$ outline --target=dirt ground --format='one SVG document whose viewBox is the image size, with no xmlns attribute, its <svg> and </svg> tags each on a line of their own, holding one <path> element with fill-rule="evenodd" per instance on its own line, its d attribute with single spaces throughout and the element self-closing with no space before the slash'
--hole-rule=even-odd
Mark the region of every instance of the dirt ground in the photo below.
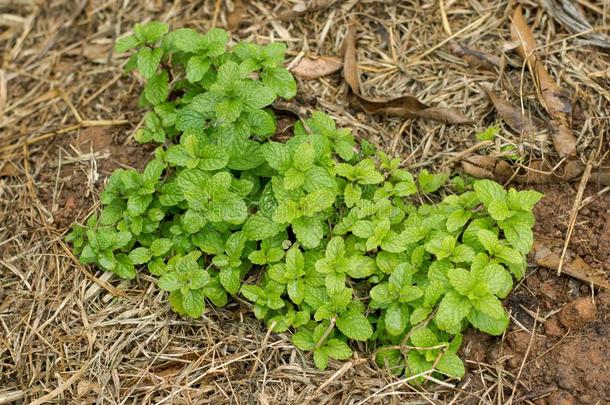
<svg viewBox="0 0 610 405">
<path fill-rule="evenodd" d="M 299 80 L 299 93 L 292 105 L 304 110 L 323 109 L 342 125 L 352 127 L 356 136 L 404 158 L 403 165 L 411 169 L 461 170 L 460 158 L 477 153 L 501 156 L 503 145 L 517 145 L 520 156 L 561 164 L 545 125 L 536 133 L 515 134 L 479 85 L 495 83 L 497 92 L 538 120 L 548 120 L 526 68 L 511 46 L 510 20 L 516 1 L 342 1 L 299 15 L 286 15 L 299 2 L 159 1 L 128 2 L 0 0 L 0 353 L 0 403 L 20 403 L 333 404 L 465 403 L 610 404 L 609 292 L 537 264 L 536 252 L 531 253 L 528 275 L 505 301 L 512 322 L 506 334 L 498 339 L 468 330 L 462 352 L 469 370 L 464 379 L 412 387 L 378 369 L 369 359 L 366 346 L 355 347 L 356 356 L 347 363 L 332 362 L 326 372 L 316 370 L 311 359 L 292 347 L 288 334 L 271 334 L 237 301 L 222 309 L 210 309 L 200 320 L 183 319 L 170 311 L 162 295 L 146 275 L 129 284 L 77 263 L 62 239 L 71 223 L 85 219 L 96 207 L 105 178 L 117 167 L 143 167 L 154 149 L 137 145 L 132 137 L 144 114 L 136 102 L 143 82 L 121 72 L 125 57 L 111 53 L 113 41 L 138 22 L 153 18 L 200 29 L 231 26 L 234 40 L 287 41 L 291 67 L 304 57 L 324 55 L 340 57 L 348 22 L 357 21 L 358 49 L 363 93 L 371 95 L 413 95 L 427 103 L 451 108 L 469 116 L 473 125 L 447 125 L 432 121 L 371 115 L 347 100 L 347 88 L 339 72 L 313 81 Z M 608 50 L 594 44 L 586 34 L 574 35 L 545 5 L 560 1 L 523 2 L 525 15 L 543 49 L 546 66 L 568 94 L 574 106 L 573 125 L 579 160 L 607 166 L 610 107 L 610 58 Z M 519 185 L 546 193 L 536 208 L 535 238 L 549 242 L 557 254 L 571 232 L 566 260 L 581 259 L 608 281 L 610 257 L 610 196 L 607 185 L 591 182 L 580 196 L 579 182 Z M 502 59 L 501 67 L 490 71 L 472 68 L 447 46 L 451 39 Z M 578 0 L 582 12 L 600 34 L 607 33 L 609 6 L 600 1 Z M 493 123 L 503 128 L 496 142 L 477 149 L 475 134 Z M 569 226 L 575 200 L 579 208 L 573 227 Z M 281 125 L 281 136 L 290 136 L 289 122 Z M 283 18 L 267 21 L 272 14 Z"/>
</svg>

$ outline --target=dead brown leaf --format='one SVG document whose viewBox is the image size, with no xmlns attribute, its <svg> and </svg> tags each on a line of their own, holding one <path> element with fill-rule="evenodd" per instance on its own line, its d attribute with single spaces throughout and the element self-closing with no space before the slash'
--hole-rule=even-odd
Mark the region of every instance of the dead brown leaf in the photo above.
<svg viewBox="0 0 610 405">
<path fill-rule="evenodd" d="M 246 7 L 242 1 L 243 0 L 235 0 L 233 10 L 228 13 L 226 19 L 227 17 L 227 29 L 230 31 L 235 31 L 239 27 L 243 20 L 246 14 Z"/>
<path fill-rule="evenodd" d="M 607 280 L 604 272 L 597 271 L 587 264 L 579 255 L 571 259 L 565 260 L 562 267 L 562 272 L 582 281 L 582 282 L 610 290 L 610 282 Z M 534 242 L 533 249 L 534 255 L 534 259 L 537 265 L 555 270 L 559 268 L 561 247 L 562 241 L 556 241 L 546 238 L 537 237 Z"/>
<path fill-rule="evenodd" d="M 291 70 L 294 75 L 304 80 L 312 80 L 335 73 L 343 68 L 343 63 L 339 58 L 328 56 L 323 56 L 316 58 L 310 58 L 306 57 L 301 59 Z"/>
<path fill-rule="evenodd" d="M 324 9 L 330 6 L 338 0 L 312 0 L 308 1 L 304 0 L 299 2 L 293 6 L 291 10 L 283 13 L 274 18 L 277 20 L 286 20 L 301 16 L 308 13 Z"/>
<path fill-rule="evenodd" d="M 19 176 L 19 170 L 15 164 L 9 161 L 0 164 L 0 177 L 15 177 Z"/>
<path fill-rule="evenodd" d="M 510 180 L 517 183 L 534 184 L 544 184 L 579 180 L 580 177 L 585 167 L 578 161 L 572 160 L 559 167 L 554 170 L 550 164 L 541 160 L 534 160 L 529 162 L 528 166 L 521 166 L 514 168 L 509 162 L 489 156 L 480 155 L 476 155 L 465 158 L 462 162 L 462 167 L 465 173 L 477 178 L 484 178 L 493 179 L 502 182 Z"/>
<path fill-rule="evenodd" d="M 407 118 L 418 118 L 436 121 L 448 124 L 460 124 L 471 123 L 470 119 L 461 113 L 444 107 L 432 107 L 419 101 L 417 98 L 408 95 L 395 98 L 374 98 L 362 95 L 360 89 L 360 82 L 358 68 L 356 42 L 356 29 L 353 23 L 349 28 L 344 44 L 344 56 L 343 71 L 344 79 L 351 90 L 352 94 L 365 111 L 372 114 L 378 113 Z"/>
<path fill-rule="evenodd" d="M 496 56 L 474 49 L 465 46 L 457 42 L 451 42 L 448 46 L 449 50 L 455 55 L 465 60 L 468 65 L 474 68 L 491 71 L 496 71 L 496 69 L 500 67 L 500 58 Z"/>
<path fill-rule="evenodd" d="M 539 123 L 534 121 L 532 117 L 525 116 L 520 108 L 516 108 L 509 102 L 494 91 L 490 85 L 481 84 L 481 86 L 492 102 L 499 115 L 508 126 L 516 132 L 520 134 L 524 134 L 528 136 L 535 133 L 539 132 Z"/>
<path fill-rule="evenodd" d="M 523 16 L 521 6 L 517 6 L 514 12 L 511 27 L 511 35 L 514 41 L 519 41 L 520 46 L 517 47 L 517 51 L 524 60 L 526 60 L 532 75 L 537 83 L 538 97 L 551 118 L 550 125 L 554 147 L 561 157 L 576 156 L 576 138 L 572 135 L 571 124 L 572 103 L 568 96 L 562 92 L 560 88 L 553 80 L 543 64 L 538 58 L 536 54 L 537 45 L 532 33 Z"/>
</svg>

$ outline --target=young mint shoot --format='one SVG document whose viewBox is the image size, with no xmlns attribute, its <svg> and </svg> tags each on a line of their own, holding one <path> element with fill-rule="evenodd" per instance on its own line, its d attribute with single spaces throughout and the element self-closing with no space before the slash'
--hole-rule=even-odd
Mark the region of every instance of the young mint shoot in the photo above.
<svg viewBox="0 0 610 405">
<path fill-rule="evenodd" d="M 271 105 L 279 97 L 287 99 L 296 95 L 296 82 L 284 65 L 285 45 L 274 43 L 264 46 L 244 42 L 228 48 L 229 34 L 216 28 L 203 35 L 189 28 L 170 31 L 166 23 L 152 22 L 134 27 L 134 34 L 117 40 L 116 52 L 133 51 L 126 69 L 136 70 L 147 82 L 139 102 L 149 110 L 135 139 L 160 144 L 144 171 L 118 169 L 111 175 L 101 196 L 102 210 L 66 236 L 83 264 L 93 264 L 128 280 L 145 270 L 155 277 L 159 288 L 168 292 L 168 301 L 175 312 L 197 319 L 209 305 L 222 306 L 237 295 L 250 302 L 255 316 L 277 332 L 291 331 L 294 346 L 311 353 L 316 367 L 325 369 L 330 361 L 350 359 L 356 342 L 367 342 L 378 365 L 396 374 L 414 375 L 435 368 L 435 375 L 460 378 L 465 367 L 457 355 L 462 333 L 469 325 L 492 335 L 501 335 L 510 321 L 501 301 L 524 274 L 527 254 L 532 247 L 533 208 L 542 195 L 534 191 L 506 190 L 494 181 L 453 177 L 449 188 L 447 174 L 433 174 L 424 169 L 415 176 L 400 167 L 400 160 L 376 151 L 366 140 L 358 145 L 349 129 L 339 128 L 329 116 L 320 112 L 294 126 L 294 135 L 284 143 L 273 139 L 277 123 Z M 485 140 L 495 131 L 486 131 Z"/>
</svg>

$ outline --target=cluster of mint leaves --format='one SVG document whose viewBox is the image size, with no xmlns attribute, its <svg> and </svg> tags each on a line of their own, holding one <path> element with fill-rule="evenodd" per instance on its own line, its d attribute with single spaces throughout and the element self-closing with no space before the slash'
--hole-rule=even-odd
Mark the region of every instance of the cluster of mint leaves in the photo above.
<svg viewBox="0 0 610 405">
<path fill-rule="evenodd" d="M 148 109 L 136 140 L 161 144 L 143 171 L 119 169 L 111 175 L 101 195 L 102 211 L 81 225 L 75 224 L 68 238 L 83 264 L 94 264 L 127 280 L 146 270 L 157 279 L 158 287 L 167 292 L 172 310 L 190 317 L 201 317 L 207 303 L 222 307 L 235 295 L 251 302 L 254 314 L 276 332 L 291 331 L 294 346 L 312 353 L 316 367 L 326 369 L 329 359 L 344 360 L 353 356 L 350 341 L 368 342 L 377 363 L 395 373 L 413 375 L 432 369 L 445 376 L 462 377 L 465 366 L 456 354 L 461 342 L 461 332 L 469 325 L 492 335 L 500 335 L 508 326 L 508 315 L 500 302 L 513 288 L 513 278 L 522 278 L 526 267 L 525 254 L 532 248 L 533 207 L 542 195 L 533 191 L 506 190 L 492 180 L 454 181 L 453 193 L 445 193 L 448 176 L 421 170 L 416 178 L 384 153 L 371 151 L 370 145 L 358 145 L 349 129 L 337 128 L 333 119 L 320 111 L 294 125 L 292 137 L 285 142 L 273 141 L 277 123 L 271 105 L 279 97 L 288 99 L 296 95 L 296 82 L 283 65 L 286 46 L 277 42 L 264 46 L 244 42 L 227 49 L 228 33 L 216 28 L 203 35 L 191 29 L 169 30 L 166 24 L 150 21 L 116 43 L 116 51 L 136 50 L 127 63 L 127 70 L 137 69 L 147 82 L 139 102 Z"/>
</svg>

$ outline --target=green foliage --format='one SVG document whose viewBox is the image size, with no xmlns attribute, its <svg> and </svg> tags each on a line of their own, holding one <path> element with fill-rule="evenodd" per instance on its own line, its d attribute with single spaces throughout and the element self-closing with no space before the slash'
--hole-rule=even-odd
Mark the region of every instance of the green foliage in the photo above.
<svg viewBox="0 0 610 405">
<path fill-rule="evenodd" d="M 119 169 L 112 174 L 101 196 L 102 210 L 66 237 L 81 260 L 130 280 L 146 269 L 156 279 L 159 288 L 168 292 L 169 305 L 180 314 L 200 318 L 207 302 L 220 307 L 237 294 L 252 303 L 254 314 L 276 332 L 293 330 L 292 341 L 300 349 L 311 352 L 316 366 L 324 370 L 331 359 L 344 360 L 352 355 L 349 341 L 367 342 L 376 349 L 378 363 L 396 373 L 416 374 L 436 366 L 436 373 L 460 378 L 465 370 L 456 353 L 461 341 L 461 332 L 469 325 L 496 336 L 504 332 L 509 318 L 501 303 L 525 270 L 525 254 L 531 249 L 534 218 L 530 211 L 542 195 L 532 191 L 506 190 L 490 180 L 469 182 L 458 176 L 451 179 L 457 194 L 447 193 L 447 175 L 420 171 L 417 177 L 400 167 L 400 159 L 393 159 L 364 142 L 359 151 L 350 130 L 337 128 L 331 117 L 319 112 L 294 126 L 294 136 L 284 143 L 268 140 L 275 132 L 275 117 L 269 107 L 277 97 L 293 97 L 296 91 L 295 81 L 283 66 L 285 45 L 273 43 L 266 46 L 243 43 L 227 50 L 228 34 L 215 28 L 204 35 L 190 29 L 169 30 L 165 24 L 154 22 L 134 28 L 134 34 L 117 41 L 116 51 L 134 50 L 133 65 L 147 81 L 141 101 L 148 108 L 138 141 L 163 143 L 143 171 Z M 436 203 L 421 204 L 422 198 Z M 396 350 L 398 344 L 410 349 Z"/>
</svg>

